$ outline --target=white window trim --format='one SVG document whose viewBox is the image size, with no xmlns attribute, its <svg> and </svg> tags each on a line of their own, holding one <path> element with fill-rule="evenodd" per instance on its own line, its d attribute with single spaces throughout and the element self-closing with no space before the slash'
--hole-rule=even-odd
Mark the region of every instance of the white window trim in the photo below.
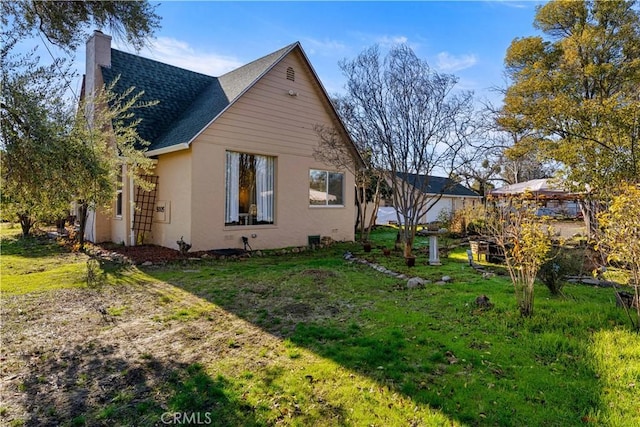
<svg viewBox="0 0 640 427">
<path fill-rule="evenodd" d="M 124 185 L 124 181 L 125 173 L 124 175 L 123 165 L 119 165 L 120 170 L 118 175 L 116 176 L 120 178 L 117 183 L 115 204 L 114 209 L 114 218 L 118 220 L 123 220 L 124 204 L 124 196 L 123 191 Z M 120 213 L 118 213 L 118 196 L 120 199 Z"/>
<path fill-rule="evenodd" d="M 225 229 L 252 228 L 267 228 L 276 226 L 276 164 L 277 160 L 276 156 L 265 154 L 227 150 L 226 152 L 225 193 Z M 271 192 L 270 196 L 260 198 L 257 194 L 255 206 L 257 221 L 267 221 L 271 223 L 255 224 L 229 224 L 232 222 L 239 222 L 240 217 L 247 214 L 239 214 L 238 194 L 239 190 L 239 163 L 240 155 L 250 155 L 255 157 L 258 169 L 256 171 L 256 188 L 264 193 Z M 228 185 L 230 181 L 233 185 Z"/>
<path fill-rule="evenodd" d="M 345 207 L 345 185 L 346 173 L 339 171 L 322 169 L 310 168 L 309 171 L 308 178 L 309 180 L 311 171 L 318 171 L 323 172 L 327 175 L 326 179 L 327 187 L 329 184 L 329 174 L 333 173 L 336 174 L 340 174 L 342 177 L 342 199 L 343 203 L 339 204 L 329 204 L 325 199 L 325 204 L 321 205 L 308 203 L 309 208 L 316 209 L 339 209 Z M 308 181 L 308 186 L 310 190 L 310 181 Z M 328 194 L 328 187 L 325 192 Z"/>
</svg>

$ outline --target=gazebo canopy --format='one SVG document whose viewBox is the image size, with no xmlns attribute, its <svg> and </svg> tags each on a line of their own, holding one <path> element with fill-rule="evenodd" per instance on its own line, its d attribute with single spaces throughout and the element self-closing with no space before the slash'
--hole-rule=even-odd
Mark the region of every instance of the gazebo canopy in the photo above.
<svg viewBox="0 0 640 427">
<path fill-rule="evenodd" d="M 535 179 L 529 181 L 513 184 L 493 190 L 488 194 L 493 197 L 510 197 L 524 194 L 528 192 L 535 198 L 560 199 L 574 199 L 579 197 L 579 193 L 574 193 L 567 190 L 562 184 L 552 179 Z"/>
</svg>

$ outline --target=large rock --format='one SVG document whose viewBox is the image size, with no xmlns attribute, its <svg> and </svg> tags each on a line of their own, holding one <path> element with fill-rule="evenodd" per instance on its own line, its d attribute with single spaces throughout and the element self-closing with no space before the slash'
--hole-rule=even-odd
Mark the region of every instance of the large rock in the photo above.
<svg viewBox="0 0 640 427">
<path fill-rule="evenodd" d="M 431 283 L 427 280 L 419 277 L 412 277 L 407 281 L 407 285 L 406 285 L 408 289 L 423 288 L 426 284 Z"/>
</svg>

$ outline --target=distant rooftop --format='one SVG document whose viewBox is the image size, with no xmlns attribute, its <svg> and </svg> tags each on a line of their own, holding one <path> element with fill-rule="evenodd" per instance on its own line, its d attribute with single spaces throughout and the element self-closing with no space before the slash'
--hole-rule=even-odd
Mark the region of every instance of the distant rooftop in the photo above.
<svg viewBox="0 0 640 427">
<path fill-rule="evenodd" d="M 397 176 L 413 186 L 428 194 L 441 194 L 468 197 L 482 197 L 481 195 L 470 189 L 448 178 L 428 175 L 408 174 L 398 172 Z"/>
</svg>

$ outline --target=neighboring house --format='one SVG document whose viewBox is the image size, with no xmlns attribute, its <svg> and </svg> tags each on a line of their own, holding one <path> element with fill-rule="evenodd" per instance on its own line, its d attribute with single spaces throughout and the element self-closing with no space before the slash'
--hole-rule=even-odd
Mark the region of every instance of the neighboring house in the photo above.
<svg viewBox="0 0 640 427">
<path fill-rule="evenodd" d="M 119 78 L 115 90 L 119 92 L 131 87 L 137 92 L 144 91 L 143 101 L 159 101 L 158 105 L 138 110 L 140 136 L 150 142 L 146 155 L 156 160 L 154 177 L 156 189 L 147 193 L 133 186 L 123 165 L 122 184 L 111 213 L 94 212 L 88 223 L 86 237 L 93 242 L 109 241 L 133 245 L 143 242 L 173 248 L 181 238 L 192 245 L 192 251 L 243 247 L 244 236 L 253 249 L 260 249 L 307 245 L 311 236 L 326 236 L 339 241 L 354 240 L 354 177 L 346 171 L 316 161 L 312 155 L 320 139 L 314 129 L 316 125 L 333 126 L 339 131 L 353 156 L 362 162 L 356 150 L 300 44 L 294 43 L 219 77 L 212 77 L 113 49 L 110 45 L 111 37 L 96 31 L 87 44 L 87 64 L 84 93 L 89 93 Z"/>
<path fill-rule="evenodd" d="M 538 206 L 537 214 L 543 216 L 573 217 L 577 217 L 581 216 L 581 210 L 579 204 L 580 194 L 570 191 L 561 183 L 553 179 L 535 179 L 528 181 L 509 185 L 493 190 L 489 193 L 489 197 L 499 199 L 503 198 L 521 197 L 527 194 L 529 198 L 535 201 Z"/>
<path fill-rule="evenodd" d="M 425 205 L 429 206 L 433 205 L 430 209 L 419 217 L 418 223 L 424 224 L 436 221 L 441 219 L 441 215 L 450 215 L 459 210 L 482 203 L 482 196 L 474 191 L 448 178 L 428 175 L 409 174 L 397 173 L 398 179 L 404 179 L 413 189 L 423 189 L 424 195 L 428 201 Z M 378 213 L 377 224 L 387 224 L 390 222 L 398 222 L 392 199 L 385 202 L 387 206 L 379 208 Z"/>
</svg>

